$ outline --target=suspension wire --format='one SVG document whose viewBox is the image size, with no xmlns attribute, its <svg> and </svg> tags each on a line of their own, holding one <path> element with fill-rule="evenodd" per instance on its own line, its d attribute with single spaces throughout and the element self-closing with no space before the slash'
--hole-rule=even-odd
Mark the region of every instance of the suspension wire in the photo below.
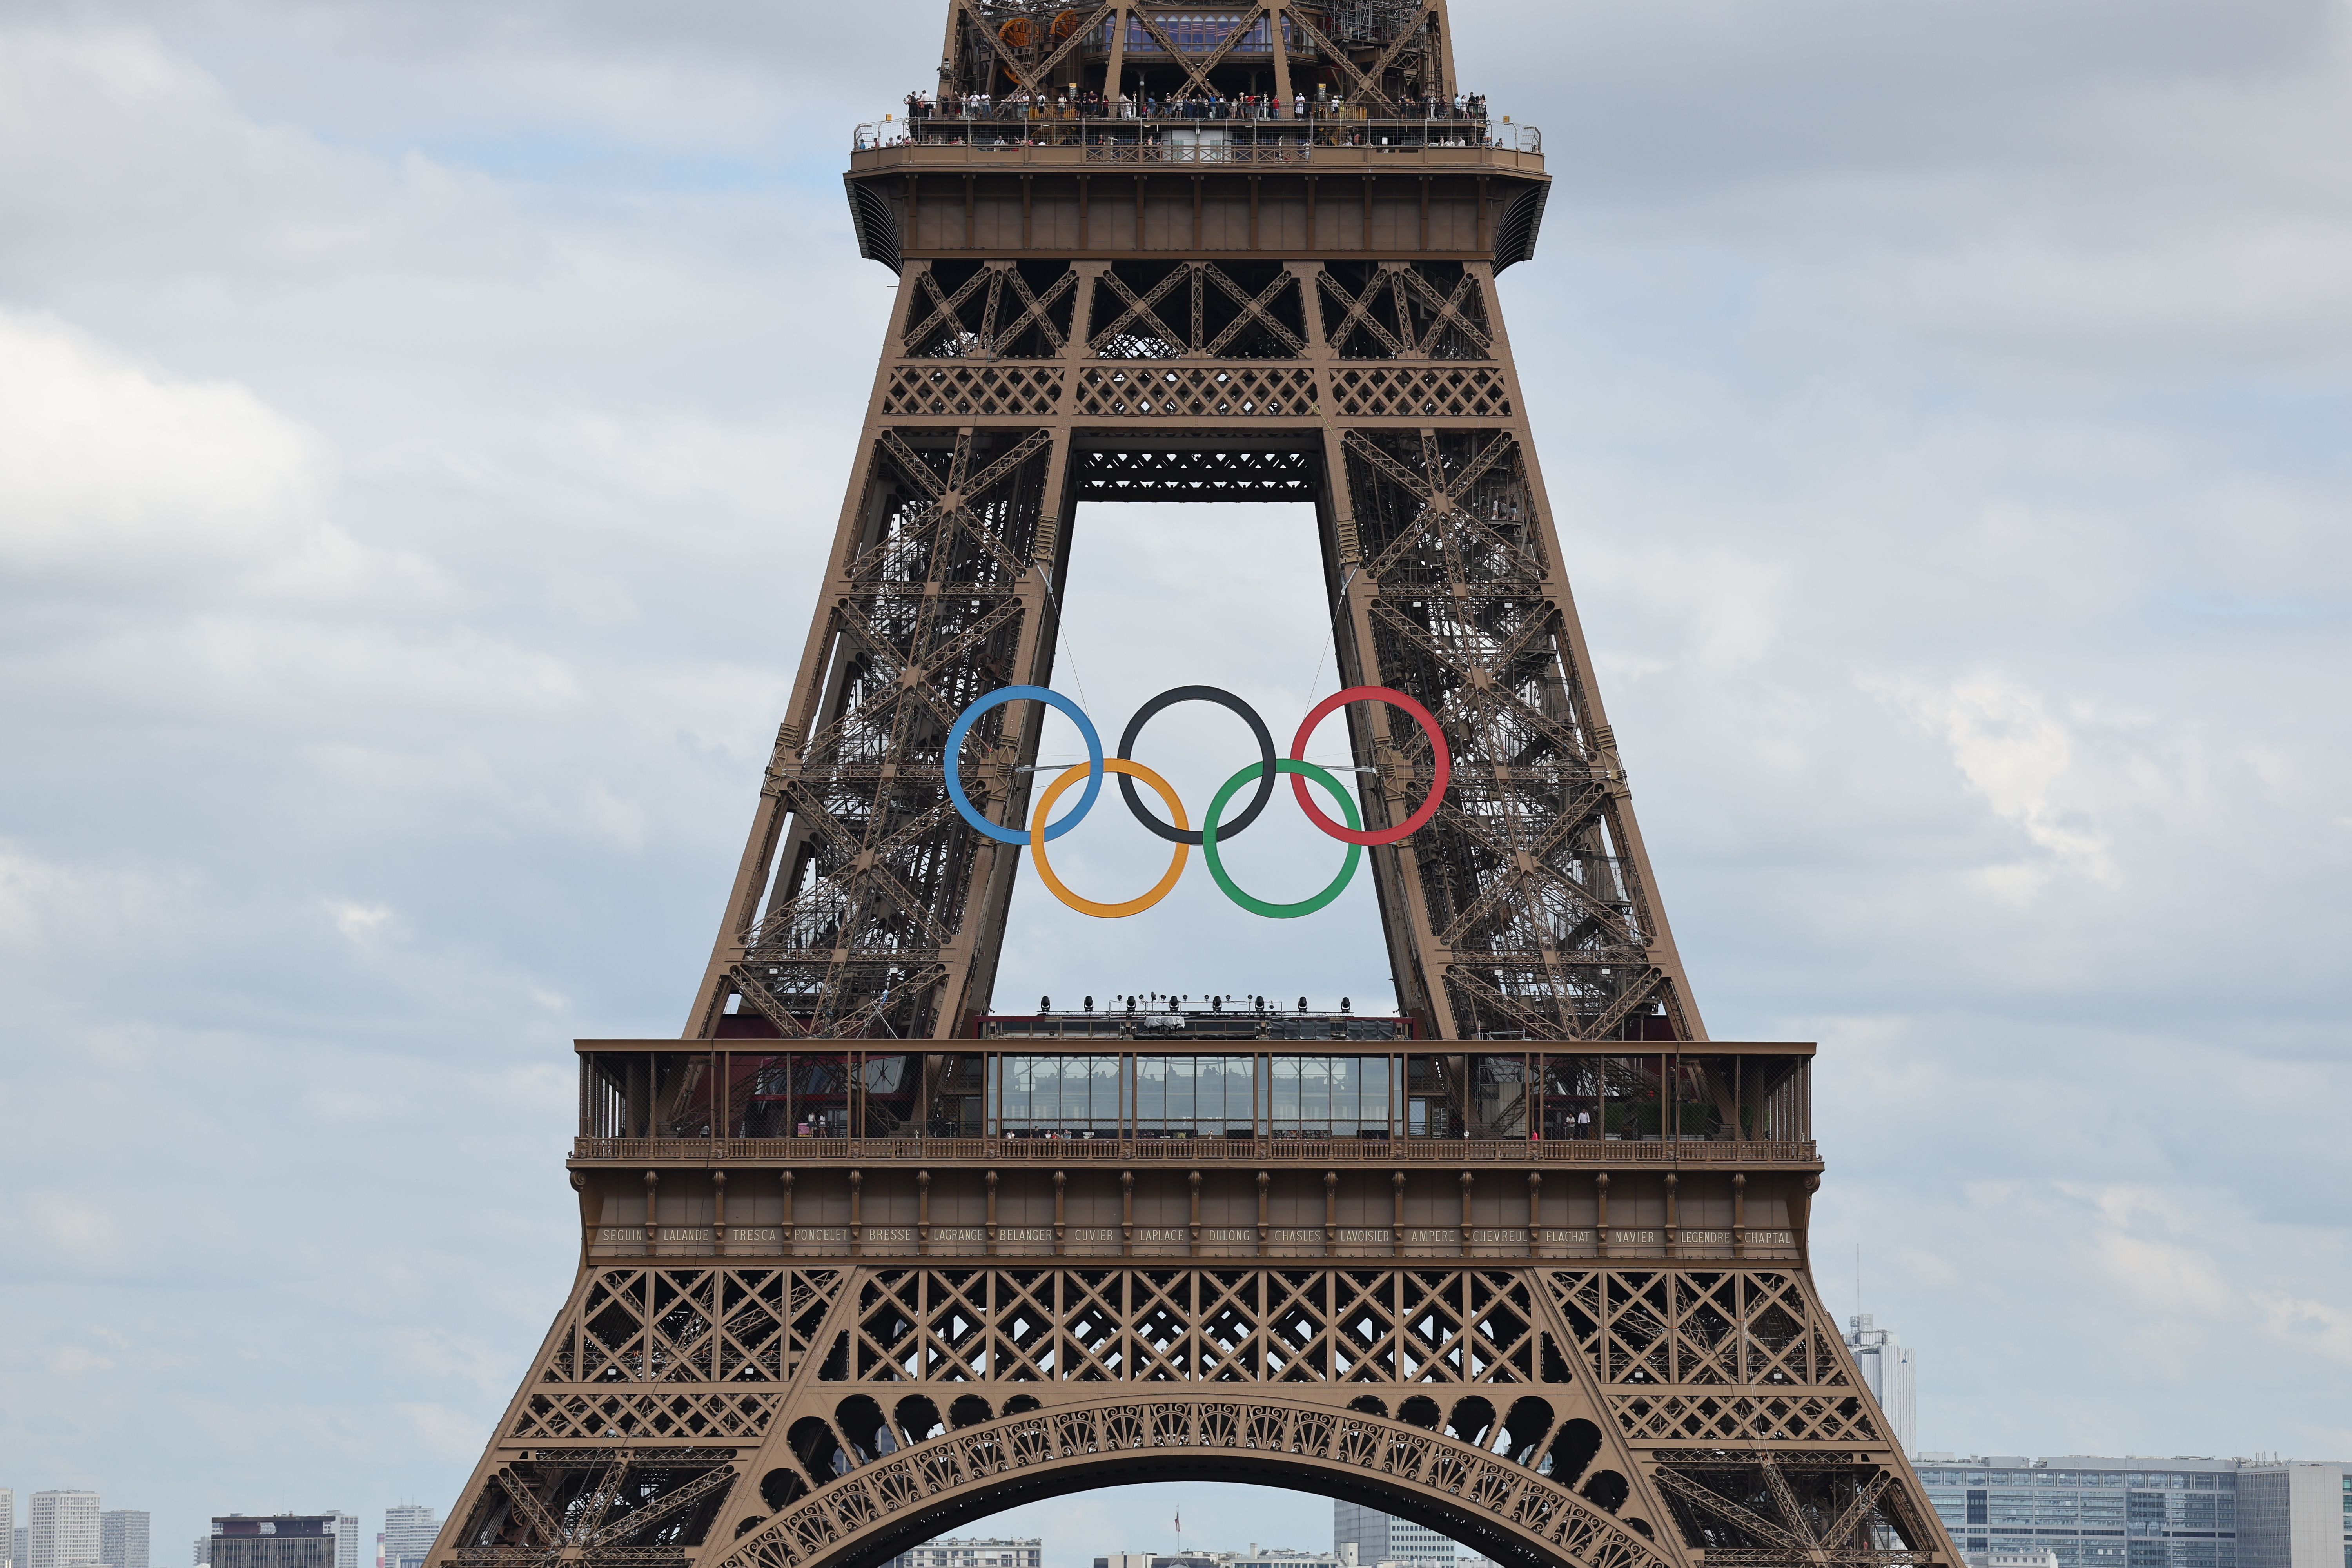
<svg viewBox="0 0 2352 1568">
<path fill-rule="evenodd" d="M 1059 602 L 1050 571 L 1041 567 L 1039 573 L 1040 578 L 1055 607 L 1056 623 L 1055 635 L 1057 654 L 1066 653 L 1068 658 L 1074 683 L 1076 687 L 1081 706 L 1091 710 L 1091 703 L 1086 693 L 1074 647 L 1067 637 L 1068 620 L 1066 611 Z"/>
<path fill-rule="evenodd" d="M 1309 680 L 1304 700 L 1310 709 L 1314 701 L 1314 689 L 1319 679 L 1321 666 L 1327 652 L 1336 653 L 1337 623 L 1346 605 L 1346 594 L 1349 585 L 1360 568 L 1360 563 L 1349 568 L 1339 587 L 1330 620 L 1331 640 L 1329 649 L 1318 647 L 1318 660 Z"/>
</svg>

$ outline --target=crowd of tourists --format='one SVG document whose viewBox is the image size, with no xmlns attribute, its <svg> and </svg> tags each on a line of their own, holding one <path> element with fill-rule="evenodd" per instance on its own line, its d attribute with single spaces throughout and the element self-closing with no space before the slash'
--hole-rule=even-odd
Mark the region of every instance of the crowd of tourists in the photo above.
<svg viewBox="0 0 2352 1568">
<path fill-rule="evenodd" d="M 1486 100 L 1480 94 L 1432 95 L 1381 101 L 1348 110 L 1341 98 L 1324 95 L 1310 99 L 1303 90 L 1294 95 L 1289 116 L 1281 113 L 1281 100 L 1272 95 L 1185 92 L 1159 95 L 1148 91 L 1108 98 L 1095 90 L 1050 96 L 1021 92 L 1007 95 L 944 93 L 934 99 L 917 91 L 906 95 L 907 118 L 920 140 L 922 121 L 940 120 L 1113 120 L 1194 121 L 1349 120 L 1352 119 L 1413 120 L 1485 124 L 1487 119 Z"/>
</svg>

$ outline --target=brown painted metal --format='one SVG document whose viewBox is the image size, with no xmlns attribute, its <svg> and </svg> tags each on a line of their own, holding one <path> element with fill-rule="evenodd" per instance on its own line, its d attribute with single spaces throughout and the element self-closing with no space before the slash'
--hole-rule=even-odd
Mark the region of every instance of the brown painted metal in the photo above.
<svg viewBox="0 0 2352 1568">
<path fill-rule="evenodd" d="M 1400 100 L 1458 91 L 1444 0 L 1173 5 L 950 0 L 939 87 L 993 113 L 914 121 L 905 144 L 860 145 L 845 180 L 862 249 L 902 277 L 796 683 L 684 1038 L 580 1042 L 582 1270 L 435 1551 L 439 1568 L 871 1568 L 905 1546 L 1024 1500 L 1160 1476 L 1281 1482 L 1415 1518 L 1515 1568 L 1958 1564 L 1823 1307 L 1808 1269 L 1811 1045 L 1708 1041 L 1667 924 L 1569 588 L 1495 279 L 1532 252 L 1548 183 L 1533 132 L 1400 116 Z M 1077 503 L 1095 499 L 1312 501 L 1343 682 L 1396 686 L 1437 714 L 1454 758 L 1453 787 L 1430 826 L 1371 858 L 1402 1023 L 1252 1013 L 1148 1029 L 1133 1015 L 987 1021 L 1018 856 L 968 831 L 944 795 L 942 741 L 961 709 L 1003 684 L 1049 684 Z M 1249 1123 L 1170 1137 L 1132 1088 L 1168 1052 L 1215 1059 L 1255 1087 Z M 1020 91 L 1264 91 L 1280 100 L 1264 121 L 1093 121 L 1004 108 Z M 1116 1114 L 1072 1137 L 1005 1117 L 1001 1086 L 1041 1059 L 1090 1062 L 1120 1085 Z M 1370 822 L 1397 821 L 1427 794 L 1431 750 L 1398 714 L 1359 708 L 1347 718 Z M 1385 1121 L 1294 1126 L 1270 1098 L 1282 1063 L 1384 1060 Z M 1040 725 L 1018 704 L 977 724 L 960 763 L 973 796 L 999 822 L 1025 818 Z"/>
</svg>

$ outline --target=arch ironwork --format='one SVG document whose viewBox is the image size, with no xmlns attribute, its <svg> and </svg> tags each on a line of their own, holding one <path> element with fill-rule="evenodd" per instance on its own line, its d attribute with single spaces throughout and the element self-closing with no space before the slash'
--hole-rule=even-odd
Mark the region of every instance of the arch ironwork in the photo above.
<svg viewBox="0 0 2352 1568">
<path fill-rule="evenodd" d="M 965 1521 L 1024 1501 L 1104 1485 L 1170 1479 L 1268 1483 L 1364 1502 L 1432 1526 L 1501 1562 L 1527 1568 L 1566 1563 L 1580 1568 L 1653 1568 L 1663 1561 L 1634 1528 L 1523 1460 L 1365 1409 L 1236 1394 L 1213 1384 L 1055 1403 L 932 1436 L 857 1462 L 770 1517 L 754 1510 L 737 1522 L 753 1527 L 719 1559 L 724 1568 L 865 1568 Z"/>
</svg>

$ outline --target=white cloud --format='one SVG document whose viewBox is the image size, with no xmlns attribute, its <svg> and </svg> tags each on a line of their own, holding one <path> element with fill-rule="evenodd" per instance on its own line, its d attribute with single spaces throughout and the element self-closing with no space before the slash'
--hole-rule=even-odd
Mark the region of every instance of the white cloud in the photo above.
<svg viewBox="0 0 2352 1568">
<path fill-rule="evenodd" d="M 529 258 L 500 247 L 517 231 L 495 221 L 495 186 L 414 154 L 381 159 L 337 148 L 301 128 L 257 123 L 243 115 L 214 78 L 142 26 L 19 17 L 0 27 L 0 184 L 11 196 L 0 218 L 0 278 L 37 290 L 68 274 L 165 278 L 215 270 L 257 276 L 316 275 L 326 270 L 391 264 L 479 268 L 528 265 Z"/>
<path fill-rule="evenodd" d="M 2297 1353 L 2314 1353 L 2340 1365 L 2352 1366 L 2352 1311 L 2332 1302 L 2299 1298 L 2284 1292 L 2263 1292 L 2255 1297 L 2267 1332 Z"/>
<path fill-rule="evenodd" d="M 44 1362 L 52 1373 L 68 1378 L 78 1378 L 89 1373 L 114 1370 L 116 1363 L 82 1346 L 60 1346 L 45 1352 Z"/>
<path fill-rule="evenodd" d="M 393 910 L 382 904 L 365 905 L 347 901 L 329 900 L 327 907 L 337 929 L 346 939 L 355 943 L 364 943 L 393 920 Z"/>
<path fill-rule="evenodd" d="M 1903 693 L 1907 708 L 1943 736 L 1960 772 L 1997 814 L 2021 826 L 2031 842 L 2062 865 L 2103 881 L 2115 876 L 2103 838 L 2085 814 L 2064 804 L 2062 790 L 2074 763 L 2073 737 L 2040 695 L 1990 674 L 1979 672 L 1931 691 L 1914 688 Z M 2009 866 L 1987 869 L 2009 896 L 2021 900 L 2032 896 L 2044 879 L 2034 867 Z"/>
<path fill-rule="evenodd" d="M 331 467 L 326 443 L 234 384 L 182 382 L 133 363 L 53 320 L 0 310 L 0 571 L 16 576 L 119 586 L 277 563 L 309 545 Z"/>
<path fill-rule="evenodd" d="M 2119 1292 L 2157 1313 L 2226 1320 L 2243 1310 L 2243 1300 L 2212 1251 L 2181 1241 L 2179 1217 L 2160 1195 L 2143 1188 L 2109 1188 L 2095 1195 L 2101 1228 L 2093 1245 L 2096 1268 Z M 2134 1222 L 2143 1215 L 2155 1222 L 2163 1234 L 2150 1235 Z"/>
</svg>

